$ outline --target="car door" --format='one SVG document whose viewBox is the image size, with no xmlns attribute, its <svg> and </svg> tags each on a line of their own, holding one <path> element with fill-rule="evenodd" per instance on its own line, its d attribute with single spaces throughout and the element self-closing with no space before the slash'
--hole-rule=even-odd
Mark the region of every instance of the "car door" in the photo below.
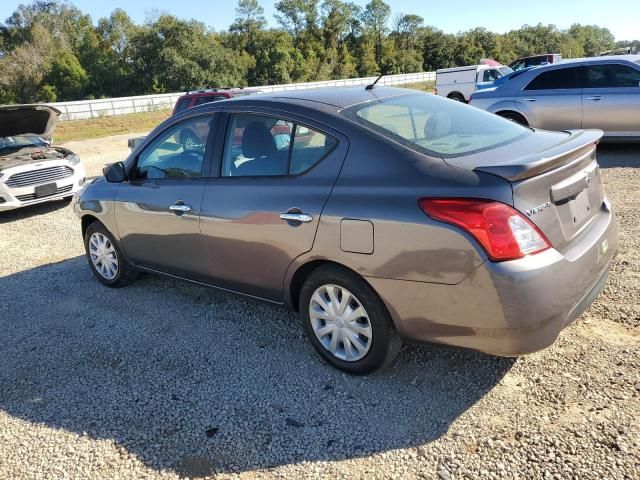
<svg viewBox="0 0 640 480">
<path fill-rule="evenodd" d="M 596 64 L 587 66 L 586 81 L 582 96 L 583 102 L 583 128 L 595 128 L 604 130 L 607 135 L 614 136 L 640 136 L 640 65 L 637 69 L 628 65 L 619 63 L 612 63 L 608 64 Z"/>
<path fill-rule="evenodd" d="M 206 180 L 203 173 L 207 170 L 211 147 L 210 136 L 216 125 L 216 116 L 212 114 L 193 116 L 170 126 L 156 136 L 136 157 L 130 169 L 129 180 L 120 185 L 116 194 L 116 221 L 123 248 L 128 258 L 137 265 L 172 274 L 188 277 L 197 277 L 201 270 L 204 249 L 199 227 L 199 216 Z"/>
<path fill-rule="evenodd" d="M 563 67 L 565 68 L 544 69 L 523 88 L 516 96 L 516 101 L 532 127 L 549 130 L 581 129 L 582 119 L 582 95 L 581 80 L 583 76 L 583 67 Z"/>
<path fill-rule="evenodd" d="M 307 120 L 268 111 L 251 113 L 225 107 L 229 112 L 224 132 L 222 128 L 217 142 L 225 146 L 219 157 L 219 176 L 207 182 L 201 212 L 201 228 L 206 246 L 206 267 L 212 284 L 235 291 L 278 302 L 283 301 L 283 282 L 286 270 L 294 259 L 312 248 L 320 216 L 345 158 L 348 146 L 347 138 L 325 125 L 311 124 Z"/>
</svg>

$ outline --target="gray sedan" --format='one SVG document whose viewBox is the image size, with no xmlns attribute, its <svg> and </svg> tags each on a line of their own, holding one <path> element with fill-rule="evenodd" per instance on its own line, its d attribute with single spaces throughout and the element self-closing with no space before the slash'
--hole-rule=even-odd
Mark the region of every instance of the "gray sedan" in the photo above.
<svg viewBox="0 0 640 480">
<path fill-rule="evenodd" d="M 195 107 L 170 118 L 150 134 L 125 162 L 114 164 L 76 196 L 74 207 L 80 219 L 89 267 L 101 283 L 116 288 L 133 282 L 141 271 L 158 273 L 280 304 L 300 313 L 302 326 L 313 346 L 328 363 L 351 374 L 369 373 L 391 361 L 403 341 L 442 343 L 511 357 L 548 347 L 565 327 L 592 303 L 603 287 L 617 246 L 616 221 L 604 193 L 595 153 L 601 131 L 537 132 L 477 109 L 433 95 L 382 87 L 367 90 L 359 87 L 299 91 L 248 97 Z M 197 139 L 186 146 L 180 139 L 185 131 L 197 132 Z"/>
<path fill-rule="evenodd" d="M 496 88 L 475 93 L 470 100 L 471 105 L 499 115 L 525 125 L 548 130 L 589 129 L 602 129 L 606 137 L 623 139 L 640 138 L 640 55 L 589 58 L 566 61 L 556 64 L 535 68 L 518 76 Z"/>
</svg>

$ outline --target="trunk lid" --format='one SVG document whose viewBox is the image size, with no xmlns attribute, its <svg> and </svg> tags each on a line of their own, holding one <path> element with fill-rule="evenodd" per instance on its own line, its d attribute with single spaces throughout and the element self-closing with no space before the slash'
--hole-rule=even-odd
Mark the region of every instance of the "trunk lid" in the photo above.
<svg viewBox="0 0 640 480">
<path fill-rule="evenodd" d="M 36 104 L 34 105 L 18 105 L 0 106 L 0 137 L 11 137 L 25 135 L 36 135 L 51 140 L 59 116 L 61 112 L 55 108 L 45 105 Z"/>
<path fill-rule="evenodd" d="M 447 161 L 458 166 L 492 174 L 503 178 L 511 183 L 513 194 L 513 206 L 527 217 L 547 236 L 554 248 L 562 252 L 567 250 L 575 239 L 588 229 L 603 208 L 604 194 L 600 171 L 596 159 L 596 146 L 602 135 L 602 130 L 579 130 L 566 132 L 539 132 L 525 139 L 482 154 Z"/>
</svg>

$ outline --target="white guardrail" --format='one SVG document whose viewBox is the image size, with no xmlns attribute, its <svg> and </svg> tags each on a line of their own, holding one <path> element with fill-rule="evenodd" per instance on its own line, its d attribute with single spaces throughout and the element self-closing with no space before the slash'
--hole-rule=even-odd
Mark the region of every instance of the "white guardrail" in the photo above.
<svg viewBox="0 0 640 480">
<path fill-rule="evenodd" d="M 160 110 L 171 109 L 177 100 L 184 92 L 175 93 L 101 99 L 51 103 L 49 105 L 61 111 L 60 121 L 86 119 Z M 299 90 L 324 87 L 353 86 L 362 86 L 367 85 L 375 81 L 376 77 L 323 81 L 303 83 L 248 87 L 261 90 L 266 93 L 281 91 Z M 395 85 L 431 81 L 435 81 L 435 72 L 418 72 L 420 73 L 402 74 L 385 76 L 379 81 L 378 85 Z"/>
</svg>

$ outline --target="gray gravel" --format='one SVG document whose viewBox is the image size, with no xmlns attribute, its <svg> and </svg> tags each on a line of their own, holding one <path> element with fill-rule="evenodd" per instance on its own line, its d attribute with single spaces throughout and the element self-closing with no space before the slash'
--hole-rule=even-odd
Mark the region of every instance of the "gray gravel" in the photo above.
<svg viewBox="0 0 640 480">
<path fill-rule="evenodd" d="M 637 194 L 640 189 L 640 147 L 605 147 L 600 156 L 608 191 L 617 209 L 622 243 L 608 286 L 596 304 L 548 350 L 515 360 L 432 346 L 408 346 L 389 370 L 364 378 L 350 378 L 322 364 L 303 337 L 296 317 L 279 308 L 176 281 L 147 276 L 127 289 L 113 290 L 100 286 L 85 264 L 77 220 L 65 202 L 0 215 L 0 479 L 229 477 L 252 478 L 420 478 L 625 479 L 640 478 L 640 260 Z"/>
</svg>

